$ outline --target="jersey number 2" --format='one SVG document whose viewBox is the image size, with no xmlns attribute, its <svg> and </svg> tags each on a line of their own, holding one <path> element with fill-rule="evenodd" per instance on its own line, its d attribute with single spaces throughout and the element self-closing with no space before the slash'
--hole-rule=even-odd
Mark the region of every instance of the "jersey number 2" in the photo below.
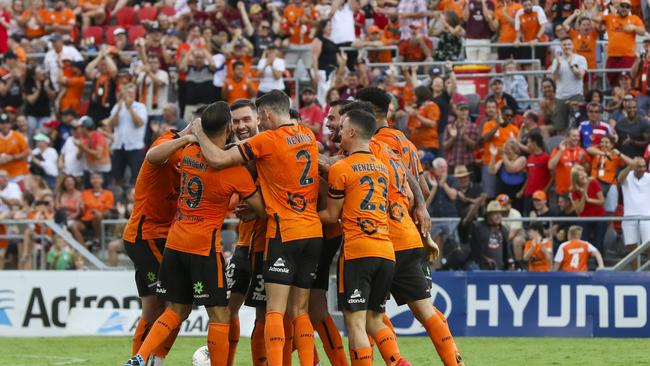
<svg viewBox="0 0 650 366">
<path fill-rule="evenodd" d="M 302 173 L 299 181 L 301 186 L 310 185 L 314 183 L 314 177 L 309 177 L 309 173 L 311 168 L 312 163 L 312 159 L 310 153 L 306 150 L 299 150 L 296 154 L 296 160 L 301 160 L 303 157 L 306 161 L 306 163 Z"/>
<path fill-rule="evenodd" d="M 375 192 L 375 184 L 371 176 L 366 175 L 360 178 L 360 184 L 363 185 L 367 184 L 369 188 L 366 195 L 362 201 L 360 205 L 360 209 L 366 211 L 373 211 L 377 209 L 376 204 L 370 202 Z M 377 180 L 378 185 L 382 187 L 382 196 L 384 201 L 387 200 L 387 196 L 388 184 L 387 180 L 383 177 L 379 177 Z M 382 212 L 386 212 L 386 207 L 385 203 L 379 203 L 379 210 Z"/>
</svg>

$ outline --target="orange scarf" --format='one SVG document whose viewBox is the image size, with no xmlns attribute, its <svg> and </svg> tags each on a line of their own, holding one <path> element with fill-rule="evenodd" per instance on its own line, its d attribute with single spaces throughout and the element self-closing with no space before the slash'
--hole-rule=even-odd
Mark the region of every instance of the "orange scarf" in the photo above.
<svg viewBox="0 0 650 366">
<path fill-rule="evenodd" d="M 648 95 L 648 79 L 650 76 L 649 72 L 650 70 L 650 61 L 643 55 L 640 72 L 637 77 L 636 84 L 639 90 L 642 95 Z"/>
<path fill-rule="evenodd" d="M 143 79 L 142 85 L 140 91 L 139 101 L 144 104 L 146 105 L 146 101 L 148 89 L 147 80 L 149 75 L 145 75 Z M 157 109 L 158 107 L 158 86 L 153 79 L 151 79 L 152 85 L 153 83 L 152 104 L 152 109 Z"/>
</svg>

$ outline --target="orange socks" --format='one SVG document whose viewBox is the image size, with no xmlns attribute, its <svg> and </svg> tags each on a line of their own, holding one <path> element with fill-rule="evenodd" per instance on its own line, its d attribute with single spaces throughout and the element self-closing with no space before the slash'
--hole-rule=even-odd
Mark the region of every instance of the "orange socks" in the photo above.
<svg viewBox="0 0 650 366">
<path fill-rule="evenodd" d="M 372 366 L 372 355 L 373 351 L 371 347 L 363 348 L 354 350 L 350 350 L 350 357 L 352 366 Z"/>
<path fill-rule="evenodd" d="M 152 324 L 147 322 L 140 318 L 137 323 L 136 327 L 132 341 L 132 351 L 131 355 L 134 356 L 138 351 L 144 341 L 145 338 L 152 325 Z"/>
<path fill-rule="evenodd" d="M 253 366 L 267 366 L 267 360 L 265 344 L 264 333 L 264 324 L 256 321 L 254 327 L 251 337 L 251 344 L 252 362 Z"/>
<path fill-rule="evenodd" d="M 387 315 L 384 312 L 382 320 L 385 325 L 395 334 L 394 326 L 393 325 Z"/>
<path fill-rule="evenodd" d="M 269 366 L 279 366 L 283 364 L 283 351 L 285 340 L 285 333 L 283 323 L 284 314 L 277 312 L 267 312 L 265 316 L 264 335 L 265 345 Z"/>
<path fill-rule="evenodd" d="M 297 349 L 300 362 L 301 365 L 314 365 L 314 330 L 309 317 L 305 312 L 294 319 L 294 334 L 295 344 Z"/>
<path fill-rule="evenodd" d="M 332 317 L 329 315 L 322 321 L 314 324 L 314 328 L 319 335 L 325 351 L 330 361 L 333 366 L 348 366 L 348 363 L 340 334 Z"/>
<path fill-rule="evenodd" d="M 457 351 L 456 346 L 444 316 L 435 309 L 437 312 L 424 322 L 423 325 L 432 341 L 440 358 L 446 366 L 458 364 L 456 356 L 457 356 Z"/>
<path fill-rule="evenodd" d="M 152 355 L 155 355 L 162 358 L 165 358 L 171 349 L 180 330 L 180 328 L 175 328 L 169 335 L 165 340 L 157 349 L 152 352 Z"/>
<path fill-rule="evenodd" d="M 290 317 L 285 314 L 283 317 L 283 325 L 285 336 L 285 340 L 283 348 L 283 366 L 292 366 L 292 354 L 295 348 L 294 337 L 294 325 L 293 321 Z"/>
<path fill-rule="evenodd" d="M 207 344 L 210 355 L 210 360 L 211 366 L 226 366 L 228 361 L 228 355 L 229 345 L 228 338 L 230 325 L 226 324 L 211 322 L 208 326 L 208 333 Z"/>
<path fill-rule="evenodd" d="M 388 328 L 381 328 L 373 337 L 382 356 L 387 366 L 388 365 L 395 365 L 401 358 L 399 348 L 396 339 L 395 334 Z"/>
<path fill-rule="evenodd" d="M 172 332 L 179 328 L 181 321 L 178 315 L 168 308 L 163 313 L 156 321 L 151 328 L 146 338 L 137 353 L 145 360 L 147 360 L 152 352 L 158 348 L 168 337 Z"/>
<path fill-rule="evenodd" d="M 234 362 L 235 355 L 240 336 L 240 327 L 239 316 L 235 317 L 232 317 L 230 321 L 229 334 L 228 338 L 229 342 L 229 351 L 227 365 L 232 366 Z"/>
</svg>

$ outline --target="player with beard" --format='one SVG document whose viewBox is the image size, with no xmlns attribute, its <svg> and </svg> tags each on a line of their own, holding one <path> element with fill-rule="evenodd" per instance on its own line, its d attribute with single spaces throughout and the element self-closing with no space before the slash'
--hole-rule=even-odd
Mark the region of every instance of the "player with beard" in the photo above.
<svg viewBox="0 0 650 366">
<path fill-rule="evenodd" d="M 231 317 L 229 335 L 229 349 L 228 366 L 233 364 L 240 335 L 239 311 L 243 303 L 256 309 L 256 319 L 251 338 L 251 353 L 253 365 L 258 366 L 266 365 L 266 355 L 264 343 L 264 321 L 266 301 L 262 271 L 267 219 L 255 217 L 243 200 L 235 211 L 240 219 L 238 231 L 239 235 L 237 244 L 227 269 L 228 288 L 230 292 L 229 306 Z M 238 143 L 254 136 L 259 132 L 259 122 L 255 105 L 252 101 L 245 99 L 239 99 L 230 105 L 233 142 Z M 256 182 L 257 174 L 254 164 L 245 164 Z"/>
</svg>

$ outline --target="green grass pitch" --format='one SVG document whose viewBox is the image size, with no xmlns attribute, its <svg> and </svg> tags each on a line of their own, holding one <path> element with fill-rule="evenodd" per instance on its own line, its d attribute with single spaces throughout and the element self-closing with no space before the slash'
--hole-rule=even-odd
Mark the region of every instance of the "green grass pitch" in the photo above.
<svg viewBox="0 0 650 366">
<path fill-rule="evenodd" d="M 462 352 L 467 365 L 511 365 L 515 366 L 534 365 L 608 365 L 650 365 L 649 350 L 650 340 L 646 339 L 525 338 L 482 338 L 456 337 L 457 342 Z M 91 365 L 106 366 L 122 366 L 131 348 L 130 337 L 72 337 L 50 338 L 0 338 L 0 365 L 17 366 Z M 400 337 L 398 341 L 402 353 L 415 366 L 429 366 L 441 364 L 428 338 L 420 337 Z M 200 337 L 179 337 L 166 361 L 165 366 L 190 366 L 192 353 L 206 341 Z M 235 365 L 239 366 L 250 365 L 250 355 L 249 338 L 241 338 Z M 379 355 L 375 350 L 375 365 L 384 365 Z M 326 357 L 317 339 L 320 354 L 322 361 Z M 296 353 L 294 353 L 294 365 L 298 365 Z M 330 364 L 324 360 L 323 365 Z"/>
</svg>

